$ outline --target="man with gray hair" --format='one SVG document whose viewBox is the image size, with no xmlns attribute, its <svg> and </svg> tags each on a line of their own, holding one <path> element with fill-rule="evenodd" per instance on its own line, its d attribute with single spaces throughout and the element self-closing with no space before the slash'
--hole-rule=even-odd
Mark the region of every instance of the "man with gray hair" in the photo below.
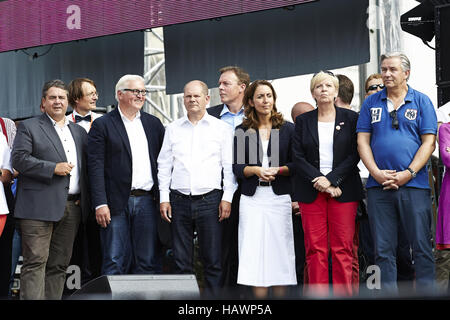
<svg viewBox="0 0 450 320">
<path fill-rule="evenodd" d="M 96 221 L 101 226 L 100 235 L 103 256 L 102 265 L 102 275 L 122 274 L 153 274 L 162 272 L 162 264 L 158 241 L 157 223 L 159 218 L 158 211 L 159 198 L 157 172 L 157 159 L 164 136 L 164 127 L 159 119 L 141 110 L 144 104 L 147 91 L 142 77 L 135 75 L 124 75 L 116 85 L 116 99 L 119 105 L 114 110 L 94 121 L 88 135 L 88 169 L 90 181 L 92 202 L 95 209 Z"/>
<path fill-rule="evenodd" d="M 381 72 L 385 89 L 367 97 L 362 106 L 357 126 L 358 142 L 358 149 L 361 158 L 370 173 L 367 183 L 369 223 L 373 234 L 375 247 L 375 262 L 381 271 L 381 289 L 389 289 L 396 293 L 397 287 L 396 257 L 397 253 L 397 235 L 399 223 L 403 228 L 412 247 L 415 269 L 416 289 L 432 288 L 434 284 L 435 270 L 431 240 L 431 197 L 426 164 L 434 150 L 437 127 L 436 114 L 432 103 L 428 97 L 410 87 L 407 83 L 410 73 L 410 62 L 404 54 L 396 52 L 394 53 L 381 55 Z"/>
<path fill-rule="evenodd" d="M 68 104 L 68 91 L 62 80 L 53 80 L 45 83 L 42 92 L 41 105 L 44 111 L 41 116 L 25 120 L 19 124 L 12 153 L 12 166 L 19 171 L 15 209 L 14 216 L 19 220 L 22 242 L 23 265 L 21 270 L 20 289 L 20 299 L 61 299 L 64 287 L 66 272 L 72 253 L 73 242 L 82 216 L 88 214 L 90 208 L 87 183 L 85 148 L 87 137 L 85 130 L 67 120 L 65 114 Z"/>
</svg>

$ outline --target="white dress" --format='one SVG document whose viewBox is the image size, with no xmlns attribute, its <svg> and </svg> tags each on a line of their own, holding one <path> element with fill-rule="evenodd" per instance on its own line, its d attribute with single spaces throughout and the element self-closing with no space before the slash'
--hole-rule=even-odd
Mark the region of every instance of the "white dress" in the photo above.
<svg viewBox="0 0 450 320">
<path fill-rule="evenodd" d="M 258 186 L 254 195 L 250 196 L 241 195 L 239 215 L 238 243 L 239 257 L 238 278 L 237 282 L 243 285 L 263 287 L 282 285 L 293 285 L 297 284 L 295 268 L 295 259 L 291 199 L 290 195 L 276 195 L 270 186 Z M 263 167 L 268 167 L 267 151 L 268 141 L 263 141 L 264 156 L 263 161 Z"/>
</svg>

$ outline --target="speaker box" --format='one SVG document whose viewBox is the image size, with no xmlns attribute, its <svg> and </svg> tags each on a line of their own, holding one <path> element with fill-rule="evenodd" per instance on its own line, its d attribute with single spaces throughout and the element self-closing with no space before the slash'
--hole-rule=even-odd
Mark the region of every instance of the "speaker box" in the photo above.
<svg viewBox="0 0 450 320">
<path fill-rule="evenodd" d="M 438 107 L 440 107 L 446 103 L 450 101 L 450 86 L 438 86 Z"/>
<path fill-rule="evenodd" d="M 435 6 L 435 17 L 436 49 L 436 69 L 437 85 L 446 85 L 450 84 L 450 38 L 448 33 L 450 29 L 450 5 L 445 5 L 441 6 Z"/>
<path fill-rule="evenodd" d="M 424 0 L 421 4 L 409 11 L 400 16 L 400 23 L 402 30 L 418 37 L 425 41 L 429 42 L 433 39 L 435 31 L 434 18 L 434 5 L 428 0 Z"/>
<path fill-rule="evenodd" d="M 70 296 L 70 300 L 164 300 L 197 299 L 200 297 L 199 290 L 195 275 L 114 275 L 110 276 L 102 276 L 90 281 Z"/>
</svg>

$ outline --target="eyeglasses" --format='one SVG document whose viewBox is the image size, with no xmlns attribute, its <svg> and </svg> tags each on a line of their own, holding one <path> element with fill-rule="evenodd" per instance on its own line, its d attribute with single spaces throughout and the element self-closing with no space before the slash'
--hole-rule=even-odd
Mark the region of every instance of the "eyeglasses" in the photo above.
<svg viewBox="0 0 450 320">
<path fill-rule="evenodd" d="M 332 71 L 324 70 L 322 70 L 318 72 L 313 75 L 314 78 L 318 73 L 322 72 L 332 76 L 335 77 L 334 73 L 330 72 Z"/>
<path fill-rule="evenodd" d="M 389 114 L 392 119 L 392 128 L 394 128 L 396 130 L 400 129 L 399 128 L 399 123 L 397 115 L 397 110 L 394 110 L 389 113 Z"/>
<path fill-rule="evenodd" d="M 122 89 L 122 91 L 127 91 L 131 92 L 136 96 L 138 96 L 140 94 L 143 96 L 147 96 L 145 95 L 149 93 L 149 91 L 145 89 L 144 90 L 134 89 Z"/>
<path fill-rule="evenodd" d="M 385 85 L 383 84 L 375 84 L 373 85 L 372 85 L 367 88 L 367 92 L 369 91 L 373 91 L 378 89 L 376 88 L 384 89 Z"/>
<path fill-rule="evenodd" d="M 98 92 L 95 91 L 93 92 L 88 93 L 84 96 L 91 98 L 95 96 L 99 97 L 99 96 Z"/>
</svg>

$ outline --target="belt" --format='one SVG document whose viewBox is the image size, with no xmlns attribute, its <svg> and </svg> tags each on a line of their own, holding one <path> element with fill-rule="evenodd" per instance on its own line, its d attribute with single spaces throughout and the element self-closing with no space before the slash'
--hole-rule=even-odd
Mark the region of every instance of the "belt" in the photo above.
<svg viewBox="0 0 450 320">
<path fill-rule="evenodd" d="M 208 195 L 213 193 L 219 191 L 218 189 L 213 189 L 213 190 L 204 194 L 198 195 L 187 195 L 180 192 L 176 190 L 171 190 L 171 192 L 172 192 L 178 196 L 179 196 L 185 199 L 194 200 L 200 200 L 207 196 Z"/>
<path fill-rule="evenodd" d="M 258 182 L 258 186 L 271 186 L 271 182 L 269 181 L 263 181 L 259 180 Z"/>
<path fill-rule="evenodd" d="M 149 191 L 144 190 L 140 189 L 133 189 L 135 190 L 131 190 L 130 195 L 131 196 L 139 197 L 142 196 L 151 195 L 153 194 L 151 190 Z"/>
<path fill-rule="evenodd" d="M 80 194 L 68 194 L 67 199 L 67 201 L 76 201 L 80 199 Z"/>
</svg>

